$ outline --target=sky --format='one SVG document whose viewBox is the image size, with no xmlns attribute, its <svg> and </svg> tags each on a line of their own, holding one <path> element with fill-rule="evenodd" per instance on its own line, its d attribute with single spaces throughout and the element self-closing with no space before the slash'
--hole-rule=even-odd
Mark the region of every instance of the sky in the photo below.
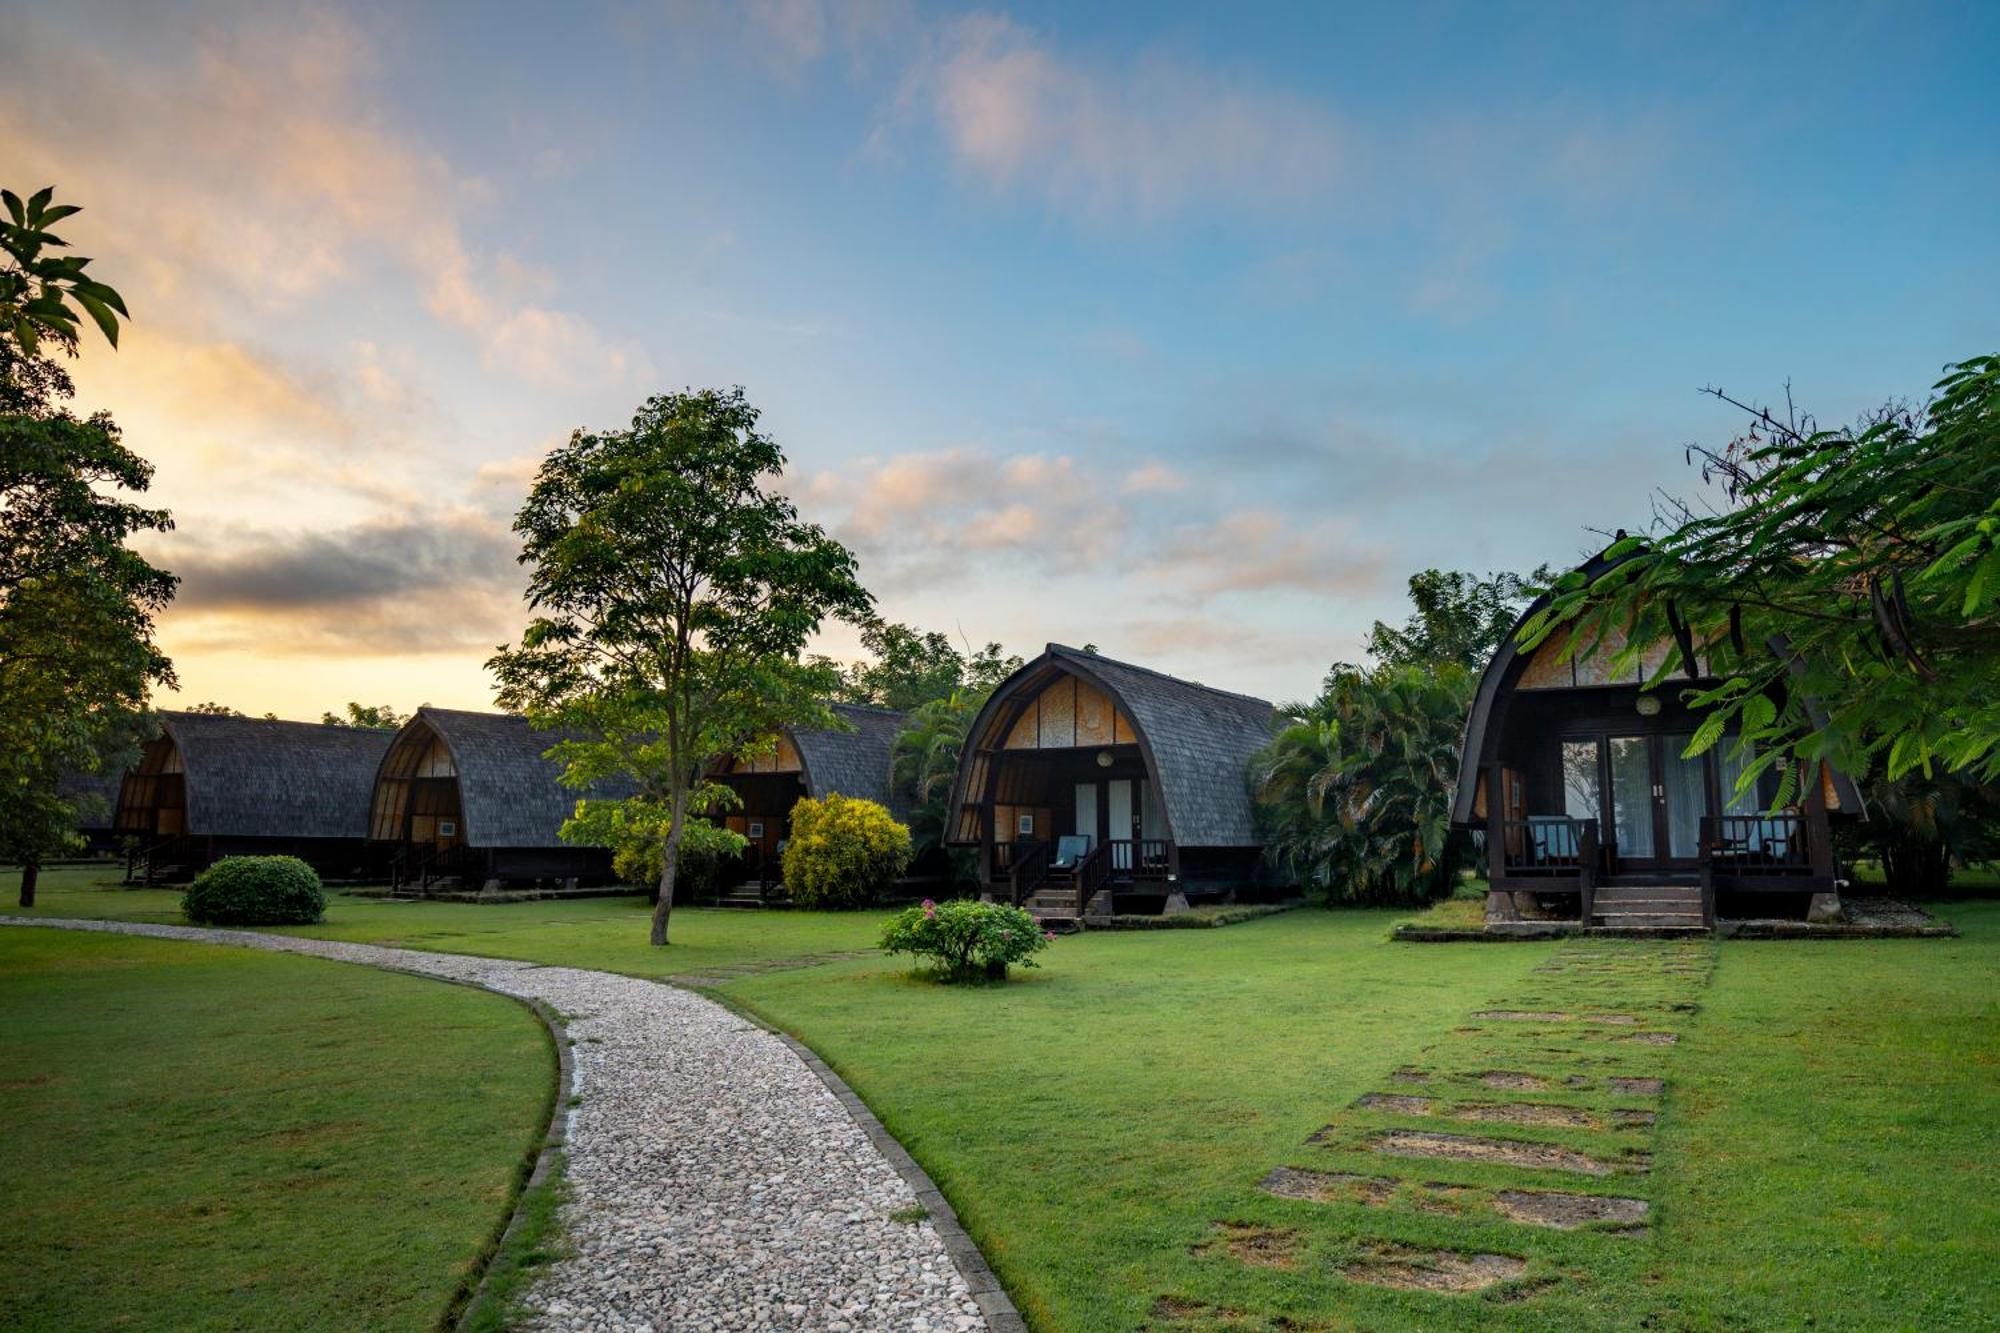
<svg viewBox="0 0 2000 1333">
<path fill-rule="evenodd" d="M 883 616 L 1028 655 L 1062 641 L 1275 701 L 1311 696 L 1330 662 L 1358 660 L 1371 622 L 1405 615 L 1405 579 L 1426 566 L 1484 571 L 1569 563 L 1701 483 L 1684 446 L 1725 443 L 1742 423 L 1703 386 L 1766 402 L 1791 395 L 1826 424 L 1928 389 L 1946 363 L 2000 348 L 2000 7 L 1899 4 L 929 7 L 886 0 L 536 5 L 0 3 L 0 182 L 85 206 L 63 229 L 133 312 L 117 352 L 92 336 L 74 367 L 81 407 L 112 411 L 177 524 L 145 549 L 184 580 L 159 632 L 179 671 L 178 698 L 308 719 L 345 702 L 490 707 L 485 658 L 526 623 L 511 520 L 540 457 L 575 429 L 617 429 L 651 393 L 741 384 L 790 460 L 781 488 L 854 551 Z M 832 626 L 819 646 L 851 656 L 854 631 Z"/>
</svg>

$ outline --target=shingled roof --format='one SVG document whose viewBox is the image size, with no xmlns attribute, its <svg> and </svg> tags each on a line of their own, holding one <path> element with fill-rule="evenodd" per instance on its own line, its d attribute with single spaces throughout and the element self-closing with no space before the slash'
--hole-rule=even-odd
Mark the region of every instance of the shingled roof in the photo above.
<svg viewBox="0 0 2000 1333">
<path fill-rule="evenodd" d="M 185 775 L 186 832 L 202 837 L 366 838 L 374 775 L 393 738 L 392 732 L 309 723 L 178 712 L 162 712 L 162 726 L 179 751 Z"/>
<path fill-rule="evenodd" d="M 848 704 L 834 704 L 831 709 L 853 727 L 852 731 L 794 729 L 790 734 L 801 759 L 807 794 L 818 799 L 832 793 L 875 801 L 889 808 L 899 819 L 907 816 L 907 803 L 897 795 L 890 780 L 893 743 L 903 727 L 905 716 L 902 712 Z"/>
<path fill-rule="evenodd" d="M 633 794 L 630 783 L 612 778 L 581 792 L 560 783 L 561 766 L 543 755 L 564 737 L 562 733 L 535 730 L 525 718 L 516 715 L 425 707 L 420 708 L 405 729 L 423 723 L 438 734 L 451 752 L 458 777 L 464 843 L 471 847 L 548 848 L 565 846 L 558 832 L 582 797 L 620 800 Z"/>
</svg>

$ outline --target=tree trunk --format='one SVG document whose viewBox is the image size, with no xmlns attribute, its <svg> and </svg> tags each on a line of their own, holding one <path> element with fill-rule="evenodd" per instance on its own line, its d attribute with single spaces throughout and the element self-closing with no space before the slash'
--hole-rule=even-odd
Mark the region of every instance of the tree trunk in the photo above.
<svg viewBox="0 0 2000 1333">
<path fill-rule="evenodd" d="M 34 908 L 39 871 L 38 858 L 29 857 L 24 861 L 21 871 L 19 891 L 19 906 L 23 908 Z"/>
<path fill-rule="evenodd" d="M 1881 860 L 1887 890 L 1901 897 L 1919 900 L 1941 897 L 1947 890 L 1951 875 L 1950 852 L 1948 845 L 1942 842 L 1923 842 L 1912 839 L 1901 839 L 1882 845 Z"/>
<path fill-rule="evenodd" d="M 677 792 L 672 799 L 672 811 L 669 828 L 663 849 L 661 874 L 658 897 L 651 923 L 650 943 L 656 947 L 668 944 L 668 930 L 677 873 L 679 852 L 685 826 L 686 792 Z"/>
</svg>

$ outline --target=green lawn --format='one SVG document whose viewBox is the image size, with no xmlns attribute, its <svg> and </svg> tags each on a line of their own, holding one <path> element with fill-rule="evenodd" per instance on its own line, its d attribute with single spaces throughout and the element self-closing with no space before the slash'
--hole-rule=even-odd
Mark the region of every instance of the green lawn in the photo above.
<svg viewBox="0 0 2000 1333">
<path fill-rule="evenodd" d="M 679 907 L 672 915 L 669 947 L 657 950 L 647 943 L 649 903 L 636 896 L 489 904 L 401 901 L 332 893 L 323 924 L 284 931 L 314 937 L 561 964 L 645 977 L 704 975 L 800 957 L 871 950 L 886 912 L 824 913 Z M 116 869 L 67 865 L 43 872 L 33 915 L 181 923 L 179 890 L 123 888 Z M 13 874 L 0 875 L 0 913 L 16 913 Z"/>
<path fill-rule="evenodd" d="M 1036 1328 L 1055 1330 L 1222 1328 L 1920 1328 L 1992 1326 L 2000 1309 L 1990 1278 L 2000 1260 L 1992 1127 L 2000 1118 L 1995 999 L 2000 993 L 2000 904 L 1944 908 L 1967 932 L 1951 941 L 1695 942 L 1700 966 L 1659 972 L 1646 944 L 1388 944 L 1389 913 L 1301 911 L 1224 930 L 1076 936 L 1050 948 L 1045 969 L 1003 989 L 952 990 L 912 981 L 884 963 L 849 963 L 740 979 L 723 993 L 808 1042 L 845 1076 L 940 1183 Z M 1640 1131 L 1530 1129 L 1358 1112 L 1351 1105 L 1364 1092 L 1421 1092 L 1445 1102 L 1507 1099 L 1463 1078 L 1488 1067 L 1545 1073 L 1558 1090 L 1528 1097 L 1609 1118 L 1613 1108 L 1659 1107 L 1659 1125 Z M 1369 1133 L 1400 1127 L 1532 1139 L 1608 1155 L 1651 1150 L 1656 1170 L 1607 1180 L 1357 1152 Z M 1477 1295 L 1398 1291 L 1341 1280 L 1335 1272 L 1378 1241 L 1527 1256 L 1524 1280 Z M 1647 1198 L 1657 1223 L 1649 1239 L 1529 1228 L 1487 1214 L 1491 1190 L 1513 1184 Z M 1467 1021 L 1481 1007 L 1536 1004 L 1636 1011 L 1648 1026 L 1683 1034 L 1675 1048 L 1607 1043 L 1620 1029 L 1574 1033 Z M 1370 1173 L 1398 1183 L 1392 1207 L 1270 1199 L 1256 1184 L 1278 1165 Z M 1261 1269 L 1196 1249 L 1226 1220 L 1289 1232 L 1289 1267 Z M 1607 1095 L 1608 1073 L 1665 1076 L 1670 1089 L 1659 1102 Z M 1609 949 L 1608 975 L 1543 973 L 1555 960 Z M 1403 1065 L 1431 1071 L 1429 1088 L 1389 1080 Z M 1330 1146 L 1305 1142 L 1327 1124 L 1339 1128 Z M 1593 1091 L 1561 1091 L 1569 1074 L 1592 1081 Z"/>
<path fill-rule="evenodd" d="M 554 1081 L 554 1055 L 540 1022 L 514 1002 L 468 988 L 320 960 L 185 943 L 6 928 L 0 944 L 0 1188 L 8 1223 L 0 1301 L 0 1328 L 50 1331 L 92 1328 L 417 1330 L 435 1327 L 509 1212 L 522 1167 L 546 1122 Z"/>
<path fill-rule="evenodd" d="M 1583 1329 L 1945 1328 L 2000 1324 L 1991 1275 L 2000 1261 L 1992 1124 L 2000 1121 L 2000 901 L 1961 901 L 1934 908 L 1965 931 L 1959 940 L 1616 942 L 1419 945 L 1388 942 L 1394 912 L 1302 910 L 1218 930 L 1083 934 L 1054 944 L 1043 967 L 1002 988 L 951 989 L 909 979 L 901 963 L 872 956 L 757 972 L 762 964 L 867 949 L 880 914 L 678 912 L 672 949 L 644 945 L 644 904 L 609 899 L 501 906 L 399 904 L 338 898 L 319 934 L 661 975 L 737 975 L 714 992 L 804 1039 L 840 1070 L 937 1180 L 1038 1330 Z M 1597 1178 L 1557 1170 L 1376 1154 L 1374 1136 L 1413 1129 L 1514 1139 L 1653 1169 Z M 1579 1190 L 1647 1201 L 1652 1210 L 1645 1237 L 1528 1227 L 1498 1215 L 1496 1190 Z M 1346 1279 L 1342 1270 L 1386 1263 L 1390 1247 L 1509 1256 L 1521 1270 L 1478 1295 L 1409 1291 Z M 43 896 L 49 914 L 174 917 L 174 895 L 101 888 L 68 870 Z M 1384 1205 L 1274 1197 L 1258 1184 L 1275 1167 L 1352 1173 L 1380 1183 Z M 1542 1101 L 1584 1121 L 1571 1127 L 1464 1122 L 1483 1103 Z M 1474 1017 L 1484 1009 L 1630 1014 L 1638 1026 L 1542 1025 Z M 1497 1093 L 1476 1077 L 1488 1068 L 1536 1072 L 1548 1082 L 1537 1092 Z M 1430 1115 L 1354 1105 L 1369 1092 L 1425 1096 Z M 1611 1075 L 1665 1078 L 1663 1097 L 1626 1095 Z M 1263 1235 L 1265 1266 L 1228 1252 L 1230 1235 Z M 1623 1043 L 1637 1030 L 1673 1032 L 1676 1046 Z"/>
</svg>

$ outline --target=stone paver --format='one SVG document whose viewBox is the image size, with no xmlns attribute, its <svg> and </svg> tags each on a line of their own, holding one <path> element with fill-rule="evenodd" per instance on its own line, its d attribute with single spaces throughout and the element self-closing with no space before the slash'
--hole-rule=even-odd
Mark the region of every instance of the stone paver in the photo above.
<svg viewBox="0 0 2000 1333">
<path fill-rule="evenodd" d="M 917 1211 L 917 1195 L 817 1075 L 783 1040 L 702 997 L 659 983 L 584 970 L 261 933 L 117 922 L 0 917 L 0 924 L 59 928 L 238 945 L 321 957 L 473 983 L 507 994 L 540 1000 L 564 1017 L 574 1059 L 573 1105 L 567 1113 L 567 1202 L 562 1217 L 568 1250 L 529 1289 L 530 1329 L 595 1333 L 680 1330 L 973 1331 L 990 1327 L 932 1222 L 893 1220 Z"/>
</svg>

